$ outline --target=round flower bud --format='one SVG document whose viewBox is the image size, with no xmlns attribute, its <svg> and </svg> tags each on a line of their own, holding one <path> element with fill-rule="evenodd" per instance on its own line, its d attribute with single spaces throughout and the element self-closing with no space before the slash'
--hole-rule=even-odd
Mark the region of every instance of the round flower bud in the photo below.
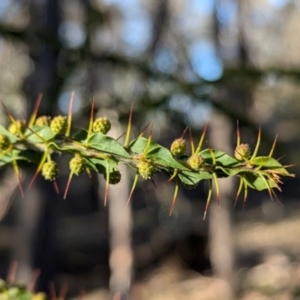
<svg viewBox="0 0 300 300">
<path fill-rule="evenodd" d="M 50 117 L 48 116 L 43 115 L 43 116 L 38 117 L 35 121 L 35 125 L 39 126 L 43 126 L 50 125 Z"/>
<path fill-rule="evenodd" d="M 8 149 L 9 149 L 10 145 L 10 141 L 8 137 L 6 135 L 0 134 L 0 151 L 4 151 Z"/>
<path fill-rule="evenodd" d="M 249 159 L 251 155 L 251 150 L 248 144 L 241 144 L 237 146 L 235 150 L 234 155 L 237 160 L 242 160 Z"/>
<path fill-rule="evenodd" d="M 81 155 L 76 153 L 74 157 L 70 160 L 69 165 L 70 169 L 73 174 L 78 175 L 84 172 L 85 168 L 85 162 L 83 158 L 80 156 Z"/>
<path fill-rule="evenodd" d="M 59 171 L 57 163 L 53 161 L 47 161 L 49 162 L 45 162 L 42 168 L 41 173 L 43 177 L 47 180 L 52 181 L 56 180 L 57 176 L 58 178 Z"/>
<path fill-rule="evenodd" d="M 200 154 L 196 153 L 194 154 L 188 158 L 187 163 L 190 168 L 194 170 L 199 170 L 199 168 L 203 165 L 204 161 L 204 160 L 201 156 Z"/>
<path fill-rule="evenodd" d="M 110 172 L 109 177 L 109 184 L 118 184 L 121 180 L 121 174 L 119 170 L 112 170 L 114 171 Z M 107 179 L 107 175 L 106 174 L 105 179 Z"/>
<path fill-rule="evenodd" d="M 106 134 L 111 128 L 111 122 L 105 117 L 99 117 L 101 118 L 97 118 L 93 123 L 93 132 L 98 133 Z"/>
<path fill-rule="evenodd" d="M 10 124 L 8 128 L 8 131 L 13 134 L 16 135 L 24 132 L 26 128 L 26 127 L 20 120 L 16 120 L 15 122 Z"/>
<path fill-rule="evenodd" d="M 154 174 L 155 170 L 155 166 L 153 164 L 150 160 L 141 160 L 143 161 L 139 161 L 137 164 L 138 171 L 142 178 L 146 179 L 150 179 L 153 174 Z"/>
<path fill-rule="evenodd" d="M 65 134 L 65 133 L 67 129 L 67 118 L 68 117 L 59 115 L 53 118 L 50 123 L 50 127 L 53 133 L 57 135 L 58 134 Z"/>
<path fill-rule="evenodd" d="M 186 141 L 184 139 L 180 138 L 177 139 L 172 142 L 170 149 L 172 154 L 176 156 L 180 156 L 184 154 L 186 152 L 187 148 Z"/>
</svg>

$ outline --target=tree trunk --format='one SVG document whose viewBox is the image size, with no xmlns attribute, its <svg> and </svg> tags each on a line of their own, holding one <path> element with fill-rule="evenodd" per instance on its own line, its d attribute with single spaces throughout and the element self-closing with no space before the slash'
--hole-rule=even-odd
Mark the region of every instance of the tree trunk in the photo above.
<svg viewBox="0 0 300 300">
<path fill-rule="evenodd" d="M 212 200 L 211 206 L 209 212 L 209 236 L 210 258 L 214 274 L 218 277 L 226 281 L 233 291 L 233 286 L 234 252 L 232 242 L 232 223 L 231 219 L 232 199 L 232 194 L 234 182 L 232 177 L 219 180 L 220 192 L 219 204 L 215 196 Z M 215 113 L 210 124 L 210 141 L 212 147 L 228 153 L 232 153 L 232 148 L 230 144 L 233 130 L 229 119 L 220 113 Z M 229 298 L 232 297 L 233 293 Z"/>
<path fill-rule="evenodd" d="M 110 257 L 109 261 L 111 273 L 110 278 L 110 289 L 113 300 L 122 300 L 129 299 L 129 293 L 131 285 L 133 262 L 133 256 L 131 244 L 131 237 L 132 219 L 130 206 L 126 208 L 126 205 L 129 193 L 129 184 L 128 171 L 126 166 L 122 165 L 119 168 L 122 175 L 121 182 L 116 185 L 110 185 L 108 196 L 109 222 L 110 240 Z M 110 131 L 110 135 L 115 136 L 121 136 L 122 133 L 121 126 L 114 125 L 112 130 Z M 100 185 L 100 193 L 103 193 L 104 189 L 104 183 Z M 101 177 L 101 182 L 104 182 Z"/>
</svg>

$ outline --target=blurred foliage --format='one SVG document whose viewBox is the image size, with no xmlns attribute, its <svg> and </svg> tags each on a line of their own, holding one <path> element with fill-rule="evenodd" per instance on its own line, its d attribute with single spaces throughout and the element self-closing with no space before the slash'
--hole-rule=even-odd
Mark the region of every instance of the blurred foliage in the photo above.
<svg viewBox="0 0 300 300">
<path fill-rule="evenodd" d="M 24 286 L 17 285 L 13 284 L 9 284 L 4 281 L 4 280 L 0 279 L 0 299 L 3 300 L 45 300 L 47 296 L 43 293 L 34 293 L 30 291 Z"/>
</svg>

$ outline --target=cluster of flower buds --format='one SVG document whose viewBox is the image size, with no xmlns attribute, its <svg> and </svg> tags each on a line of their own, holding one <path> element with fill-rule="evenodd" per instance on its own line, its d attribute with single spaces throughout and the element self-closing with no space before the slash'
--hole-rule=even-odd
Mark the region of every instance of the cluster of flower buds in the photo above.
<svg viewBox="0 0 300 300">
<path fill-rule="evenodd" d="M 59 115 L 53 118 L 50 123 L 50 127 L 52 131 L 55 135 L 63 135 L 66 133 L 67 127 L 67 118 L 68 117 Z"/>
<path fill-rule="evenodd" d="M 93 123 L 93 132 L 98 133 L 107 134 L 108 132 L 111 128 L 111 123 L 109 119 L 105 117 L 98 117 Z"/>
<path fill-rule="evenodd" d="M 171 145 L 170 149 L 171 153 L 175 156 L 180 156 L 186 153 L 187 147 L 186 140 L 182 138 L 177 138 L 179 139 L 174 140 Z"/>
<path fill-rule="evenodd" d="M 57 178 L 59 174 L 59 170 L 58 166 L 56 162 L 52 160 L 45 162 L 42 167 L 41 173 L 43 177 L 47 180 L 51 181 L 55 181 Z"/>
<path fill-rule="evenodd" d="M 84 159 L 80 154 L 76 153 L 74 157 L 70 160 L 69 165 L 70 170 L 73 174 L 78 175 L 84 172 L 85 168 L 85 163 Z"/>
<path fill-rule="evenodd" d="M 148 158 L 142 153 L 142 154 L 133 156 L 135 161 L 136 161 L 136 166 L 139 174 L 144 180 L 150 179 L 155 172 L 156 171 L 155 166 L 152 161 L 152 160 Z"/>
<path fill-rule="evenodd" d="M 204 163 L 204 159 L 202 157 L 199 153 L 194 153 L 189 157 L 187 161 L 187 165 L 193 170 L 197 171 L 202 167 Z"/>
<path fill-rule="evenodd" d="M 4 135 L 5 134 L 0 134 L 0 152 L 2 152 L 8 150 L 10 148 L 11 144 L 9 139 L 8 136 Z"/>
</svg>

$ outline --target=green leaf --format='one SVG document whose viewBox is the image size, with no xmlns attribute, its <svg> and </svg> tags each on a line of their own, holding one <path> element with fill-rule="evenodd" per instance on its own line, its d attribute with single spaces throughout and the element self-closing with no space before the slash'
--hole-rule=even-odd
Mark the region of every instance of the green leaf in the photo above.
<svg viewBox="0 0 300 300">
<path fill-rule="evenodd" d="M 1 167 L 12 162 L 13 161 L 22 160 L 35 163 L 38 164 L 41 158 L 41 154 L 31 150 L 13 150 L 13 151 L 2 156 L 0 156 L 0 167 Z"/>
<path fill-rule="evenodd" d="M 273 188 L 277 187 L 276 183 L 268 178 L 264 177 L 268 183 L 269 184 L 269 188 L 267 185 L 265 181 L 261 177 L 254 173 L 244 173 L 243 176 L 246 181 L 247 185 L 251 188 L 260 191 L 265 190 L 263 189 Z"/>
<path fill-rule="evenodd" d="M 216 170 L 221 170 L 226 174 L 229 176 L 234 176 L 239 174 L 240 173 L 244 173 L 246 172 L 253 173 L 254 171 L 252 167 L 251 168 L 247 167 L 246 166 L 245 164 L 241 164 L 235 167 L 230 168 L 219 166 L 217 166 Z"/>
<path fill-rule="evenodd" d="M 80 129 L 79 131 L 75 133 L 72 137 L 75 141 L 81 142 L 86 140 L 88 132 L 88 131 L 84 129 Z"/>
<path fill-rule="evenodd" d="M 91 157 L 93 158 L 86 158 L 86 163 L 94 170 L 99 173 L 105 174 L 107 166 L 108 166 L 110 170 L 116 169 L 118 165 L 118 161 L 112 158 L 103 159 L 101 158 Z"/>
<path fill-rule="evenodd" d="M 190 171 L 180 171 L 178 175 L 178 176 L 183 183 L 187 185 L 194 185 L 198 184 L 201 180 L 209 179 L 213 179 L 213 174 L 205 171 L 194 172 Z"/>
<path fill-rule="evenodd" d="M 225 153 L 221 151 L 216 151 L 211 149 L 206 149 L 198 153 L 202 156 L 206 163 L 212 164 L 213 163 L 212 154 L 212 152 L 215 157 L 216 161 L 216 165 L 219 166 L 224 167 L 228 167 L 233 168 L 231 167 L 239 166 L 241 163 L 237 160 L 233 158 Z"/>
<path fill-rule="evenodd" d="M 104 135 L 100 133 L 94 133 L 90 138 L 88 142 L 89 147 L 98 150 L 102 152 L 108 153 L 121 157 L 129 159 L 132 157 L 130 155 L 120 143 L 114 139 L 108 136 Z"/>
<path fill-rule="evenodd" d="M 292 176 L 284 167 L 284 166 L 275 159 L 271 157 L 265 156 L 260 156 L 262 157 L 257 157 L 251 160 L 251 162 L 252 164 L 260 167 L 261 165 L 263 169 L 276 170 L 282 176 Z"/>
</svg>

